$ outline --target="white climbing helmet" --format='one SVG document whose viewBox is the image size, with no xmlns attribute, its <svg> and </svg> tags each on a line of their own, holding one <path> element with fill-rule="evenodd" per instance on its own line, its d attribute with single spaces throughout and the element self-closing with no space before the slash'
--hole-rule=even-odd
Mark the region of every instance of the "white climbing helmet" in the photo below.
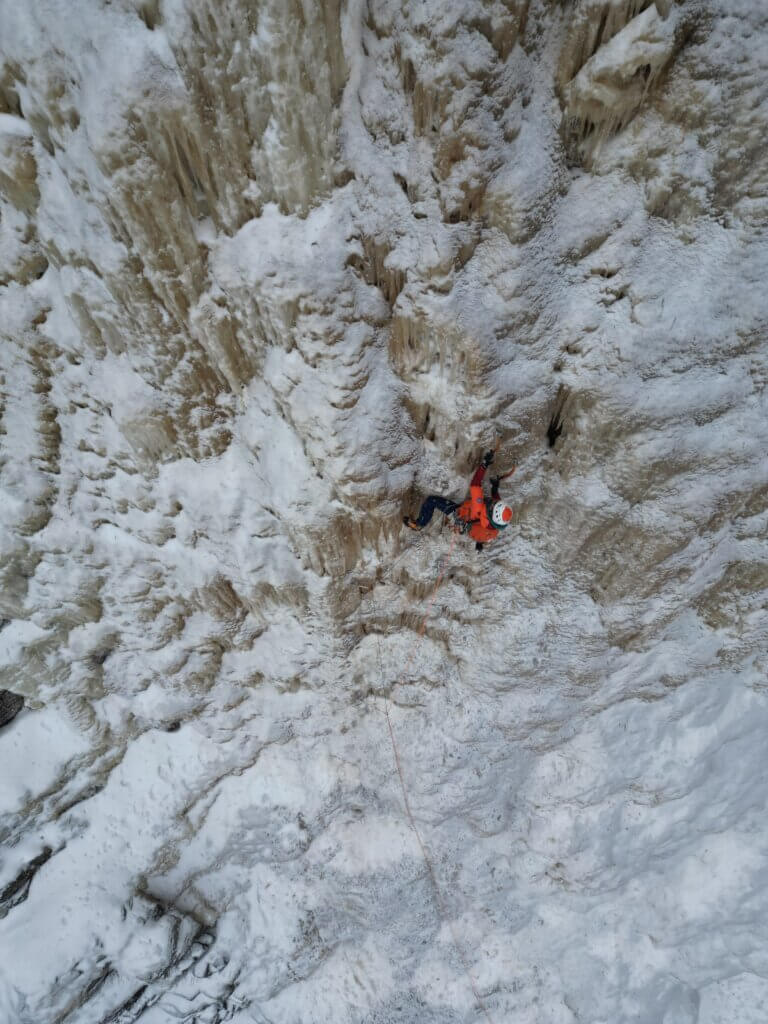
<svg viewBox="0 0 768 1024">
<path fill-rule="evenodd" d="M 498 501 L 493 504 L 491 519 L 496 527 L 501 528 L 508 526 L 511 521 L 513 513 L 511 508 L 502 501 Z"/>
</svg>

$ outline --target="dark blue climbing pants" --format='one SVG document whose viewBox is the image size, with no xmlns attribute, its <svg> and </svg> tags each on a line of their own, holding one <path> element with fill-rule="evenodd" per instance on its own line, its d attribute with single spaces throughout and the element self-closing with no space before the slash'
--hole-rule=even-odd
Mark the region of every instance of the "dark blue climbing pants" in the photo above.
<svg viewBox="0 0 768 1024">
<path fill-rule="evenodd" d="M 430 495 L 424 501 L 416 522 L 421 527 L 425 527 L 430 521 L 436 509 L 442 512 L 446 515 L 449 515 L 459 507 L 459 503 L 450 500 L 439 495 Z"/>
</svg>

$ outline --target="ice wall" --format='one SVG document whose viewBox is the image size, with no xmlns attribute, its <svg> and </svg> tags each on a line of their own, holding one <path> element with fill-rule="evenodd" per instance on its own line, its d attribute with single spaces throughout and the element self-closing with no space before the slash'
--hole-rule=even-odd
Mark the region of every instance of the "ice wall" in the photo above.
<svg viewBox="0 0 768 1024">
<path fill-rule="evenodd" d="M 484 0 L 322 0 L 39 0 L 26 6 L 0 0 L 0 722 L 0 1018 L 16 1024 L 394 1022 L 761 1022 L 767 993 L 765 770 L 767 545 L 765 215 L 768 14 L 749 0 Z M 478 454 L 498 439 L 515 526 L 481 554 L 440 527 L 403 537 L 402 518 L 429 491 L 461 498 Z M 431 871 L 407 820 L 384 708 Z M 421 637 L 422 620 L 440 569 L 446 573 Z"/>
</svg>

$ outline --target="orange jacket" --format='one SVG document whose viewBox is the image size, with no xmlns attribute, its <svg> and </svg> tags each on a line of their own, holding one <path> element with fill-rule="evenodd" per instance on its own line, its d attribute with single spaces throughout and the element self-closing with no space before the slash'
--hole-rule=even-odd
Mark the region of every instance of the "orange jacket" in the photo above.
<svg viewBox="0 0 768 1024">
<path fill-rule="evenodd" d="M 495 539 L 499 533 L 490 520 L 483 492 L 482 483 L 486 467 L 481 465 L 475 472 L 470 483 L 470 497 L 456 510 L 455 515 L 461 519 L 472 524 L 468 532 L 470 537 L 478 543 L 487 543 Z M 492 501 L 500 500 L 498 491 L 494 490 Z"/>
</svg>

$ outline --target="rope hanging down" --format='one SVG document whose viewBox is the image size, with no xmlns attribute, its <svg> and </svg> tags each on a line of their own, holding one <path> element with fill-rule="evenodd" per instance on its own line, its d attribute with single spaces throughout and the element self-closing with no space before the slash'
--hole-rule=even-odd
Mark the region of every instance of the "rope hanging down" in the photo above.
<svg viewBox="0 0 768 1024">
<path fill-rule="evenodd" d="M 425 842 L 416 823 L 411 807 L 400 755 L 389 711 L 389 700 L 383 697 L 385 712 L 395 765 L 401 788 L 406 815 L 410 826 L 416 837 L 435 894 L 438 913 L 441 920 L 449 926 L 455 948 L 468 979 L 474 998 L 489 1024 L 495 1024 L 478 988 L 454 922 L 451 916 L 447 913 L 435 870 Z M 455 532 L 447 555 L 441 567 L 434 587 L 428 602 L 417 636 L 412 642 L 408 657 L 398 683 L 402 684 L 411 666 L 418 645 L 423 637 L 430 611 L 451 559 L 458 536 Z M 383 678 L 380 646 L 379 642 L 379 667 Z"/>
</svg>

